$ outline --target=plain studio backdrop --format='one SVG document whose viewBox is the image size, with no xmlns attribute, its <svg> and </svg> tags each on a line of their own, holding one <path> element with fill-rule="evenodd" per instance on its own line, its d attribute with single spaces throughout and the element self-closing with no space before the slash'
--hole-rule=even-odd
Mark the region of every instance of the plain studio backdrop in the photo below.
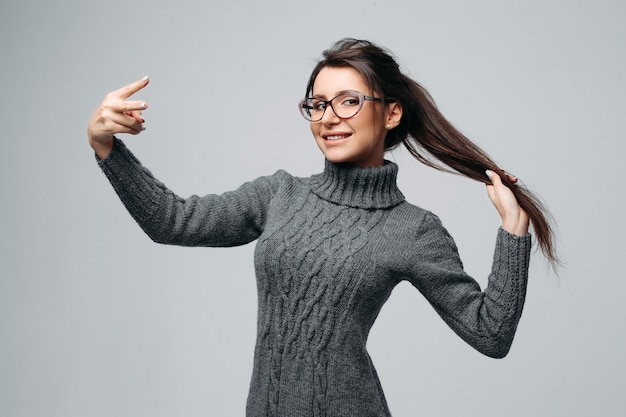
<svg viewBox="0 0 626 417">
<path fill-rule="evenodd" d="M 129 216 L 98 167 L 86 138 L 87 119 L 106 93 L 149 74 L 153 82 L 136 97 L 148 101 L 146 133 L 123 140 L 152 172 L 180 195 L 219 193 L 282 168 L 301 177 L 322 171 L 324 161 L 295 105 L 304 94 L 306 80 L 322 50 L 344 36 L 370 39 L 394 51 L 403 69 L 430 90 L 445 116 L 544 199 L 558 223 L 559 249 L 565 265 L 556 278 L 537 252 L 532 260 L 526 307 L 510 355 L 501 361 L 481 356 L 453 334 L 414 288 L 402 283 L 392 295 L 373 328 L 368 345 L 394 416 L 626 416 L 624 308 L 626 235 L 622 174 L 626 140 L 626 24 L 626 3 L 620 0 L 426 1 L 144 1 L 13 0 L 0 4 L 0 122 L 2 132 L 0 154 L 0 415 L 10 417 L 45 416 L 243 416 L 255 343 L 256 289 L 252 260 L 254 244 L 232 249 L 182 248 L 153 244 Z M 499 219 L 481 184 L 426 168 L 399 149 L 386 157 L 400 163 L 399 185 L 410 202 L 438 213 L 458 244 L 466 268 L 484 287 L 490 266 Z"/>
</svg>

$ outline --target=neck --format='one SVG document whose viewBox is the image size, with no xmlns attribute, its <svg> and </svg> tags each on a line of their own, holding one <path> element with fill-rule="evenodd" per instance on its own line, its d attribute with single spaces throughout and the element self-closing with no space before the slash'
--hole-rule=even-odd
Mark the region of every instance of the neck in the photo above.
<svg viewBox="0 0 626 417">
<path fill-rule="evenodd" d="M 404 196 L 397 187 L 396 182 L 398 167 L 395 163 L 385 160 L 383 165 L 374 167 L 357 167 L 347 164 L 336 164 L 326 160 L 324 172 L 311 177 L 311 190 L 320 197 L 335 204 L 368 209 L 386 208 L 394 206 L 404 201 Z"/>
</svg>

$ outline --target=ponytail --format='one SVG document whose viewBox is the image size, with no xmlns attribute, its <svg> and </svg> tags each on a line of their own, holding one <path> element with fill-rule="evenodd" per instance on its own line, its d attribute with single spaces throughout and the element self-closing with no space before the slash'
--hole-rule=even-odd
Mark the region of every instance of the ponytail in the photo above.
<svg viewBox="0 0 626 417">
<path fill-rule="evenodd" d="M 406 135 L 395 133 L 386 139 L 388 150 L 402 143 L 411 154 L 422 163 L 439 170 L 460 174 L 486 184 L 491 183 L 485 173 L 487 169 L 497 173 L 505 184 L 512 192 L 521 208 L 527 213 L 541 251 L 552 266 L 556 267 L 559 263 L 554 242 L 554 232 L 548 211 L 541 201 L 523 185 L 512 183 L 505 171 L 498 166 L 484 151 L 455 128 L 440 112 L 428 92 L 416 82 L 404 76 L 408 93 L 412 97 L 416 107 L 402 110 L 416 116 L 407 118 Z"/>
</svg>

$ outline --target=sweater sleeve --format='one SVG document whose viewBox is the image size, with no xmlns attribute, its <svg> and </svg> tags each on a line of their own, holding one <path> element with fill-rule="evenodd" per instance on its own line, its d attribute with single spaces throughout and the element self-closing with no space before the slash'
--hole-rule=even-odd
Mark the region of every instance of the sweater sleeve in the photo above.
<svg viewBox="0 0 626 417">
<path fill-rule="evenodd" d="M 531 235 L 515 236 L 499 228 L 497 235 L 492 267 L 487 286 L 483 292 L 478 283 L 464 271 L 456 246 L 452 238 L 435 215 L 428 213 L 418 232 L 418 239 L 414 254 L 420 262 L 414 263 L 410 281 L 421 292 L 444 320 L 459 336 L 476 349 L 487 356 L 498 358 L 506 356 L 511 346 L 522 311 L 525 299 L 531 244 Z"/>
<path fill-rule="evenodd" d="M 175 194 L 153 176 L 133 155 L 120 140 L 116 139 L 113 151 L 106 159 L 100 160 L 96 157 L 100 166 L 128 211 L 150 238 L 158 243 L 186 246 L 233 246 L 245 244 L 257 238 L 263 231 L 271 198 L 275 192 L 280 172 L 272 176 L 259 178 L 243 185 L 236 190 L 219 195 L 212 194 L 201 197 L 194 195 L 184 199 Z"/>
</svg>

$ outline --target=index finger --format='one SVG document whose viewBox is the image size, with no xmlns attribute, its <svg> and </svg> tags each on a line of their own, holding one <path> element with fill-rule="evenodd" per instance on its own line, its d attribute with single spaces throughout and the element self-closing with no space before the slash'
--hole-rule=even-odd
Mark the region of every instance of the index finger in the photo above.
<svg viewBox="0 0 626 417">
<path fill-rule="evenodd" d="M 127 99 L 128 98 L 148 85 L 150 77 L 146 76 L 140 80 L 136 81 L 121 88 L 111 93 L 113 95 L 123 99 Z"/>
</svg>

